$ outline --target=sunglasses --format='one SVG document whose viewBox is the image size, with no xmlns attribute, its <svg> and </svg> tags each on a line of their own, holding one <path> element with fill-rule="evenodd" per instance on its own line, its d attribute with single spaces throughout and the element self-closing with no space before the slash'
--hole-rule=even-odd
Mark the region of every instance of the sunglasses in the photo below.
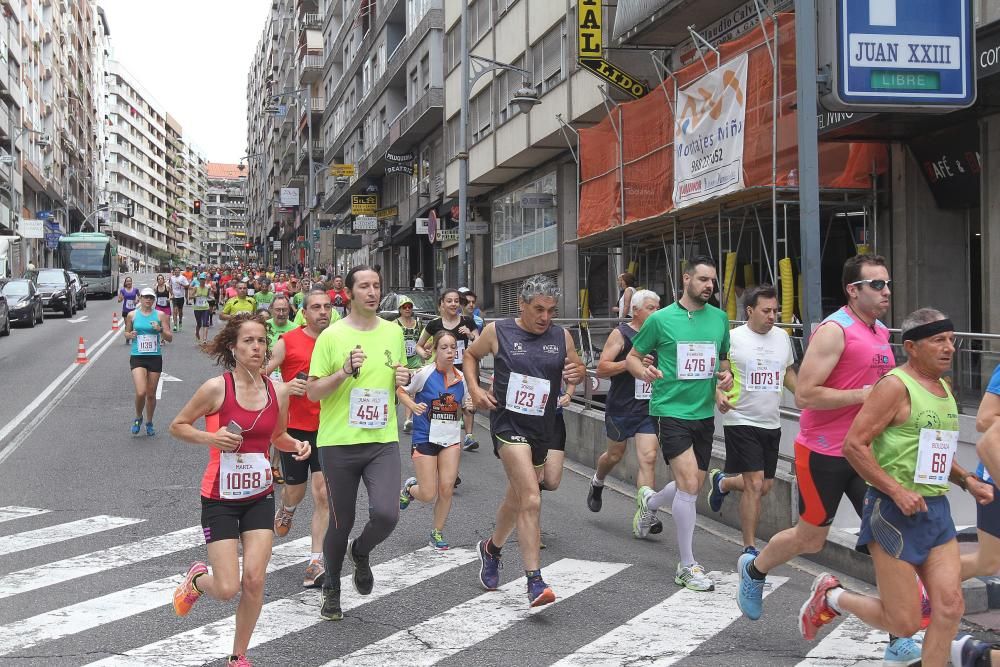
<svg viewBox="0 0 1000 667">
<path fill-rule="evenodd" d="M 850 285 L 855 285 L 868 284 L 873 290 L 880 291 L 887 287 L 891 289 L 893 281 L 892 280 L 872 279 L 866 279 L 864 280 L 860 280 L 850 283 Z"/>
</svg>

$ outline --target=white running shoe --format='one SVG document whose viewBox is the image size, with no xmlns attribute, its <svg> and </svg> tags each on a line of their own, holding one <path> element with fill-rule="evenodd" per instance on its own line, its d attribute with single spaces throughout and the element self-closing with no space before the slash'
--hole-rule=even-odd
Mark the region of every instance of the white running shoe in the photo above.
<svg viewBox="0 0 1000 667">
<path fill-rule="evenodd" d="M 702 567 L 697 563 L 685 567 L 678 563 L 674 583 L 695 591 L 714 591 L 714 583 L 707 575 Z"/>
</svg>

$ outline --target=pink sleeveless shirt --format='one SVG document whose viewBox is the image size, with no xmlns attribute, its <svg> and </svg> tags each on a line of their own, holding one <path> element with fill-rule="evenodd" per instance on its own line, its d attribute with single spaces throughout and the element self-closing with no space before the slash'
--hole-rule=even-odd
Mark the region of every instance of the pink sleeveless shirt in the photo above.
<svg viewBox="0 0 1000 667">
<path fill-rule="evenodd" d="M 822 386 L 843 390 L 860 389 L 867 385 L 872 385 L 896 365 L 889 343 L 889 331 L 879 320 L 871 327 L 857 317 L 845 306 L 825 319 L 820 326 L 837 325 L 844 331 L 845 346 L 839 361 Z M 843 441 L 852 423 L 862 406 L 859 404 L 836 409 L 803 409 L 800 418 L 800 430 L 795 442 L 816 453 L 832 456 L 842 456 Z"/>
</svg>

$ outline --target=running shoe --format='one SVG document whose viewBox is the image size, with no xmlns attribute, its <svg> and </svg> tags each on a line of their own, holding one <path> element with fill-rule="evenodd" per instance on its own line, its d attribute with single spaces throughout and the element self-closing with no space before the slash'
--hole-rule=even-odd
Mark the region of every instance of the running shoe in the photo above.
<svg viewBox="0 0 1000 667">
<path fill-rule="evenodd" d="M 477 546 L 481 567 L 480 566 L 479 580 L 484 589 L 491 591 L 495 590 L 499 587 L 500 577 L 499 571 L 503 567 L 499 556 L 494 556 L 489 553 L 486 547 L 488 540 L 481 540 Z"/>
<path fill-rule="evenodd" d="M 244 655 L 230 655 L 227 661 L 227 667 L 252 667 L 252 664 L 248 658 Z"/>
<path fill-rule="evenodd" d="M 918 575 L 918 580 L 920 588 L 921 606 L 921 618 L 920 629 L 925 630 L 929 627 L 931 616 L 931 604 L 926 589 Z"/>
<path fill-rule="evenodd" d="M 891 639 L 885 650 L 883 665 L 887 667 L 910 667 L 916 665 L 920 665 L 922 654 L 922 645 L 912 637 L 897 637 Z"/>
<path fill-rule="evenodd" d="M 739 557 L 737 568 L 739 576 L 739 586 L 737 590 L 737 599 L 738 607 L 745 616 L 751 620 L 758 620 L 762 614 L 762 601 L 765 579 L 758 580 L 751 577 L 748 571 L 749 566 L 753 561 L 756 555 L 745 552 Z"/>
<path fill-rule="evenodd" d="M 833 620 L 838 614 L 827 602 L 826 595 L 828 591 L 841 586 L 840 582 L 832 575 L 828 573 L 820 573 L 813 582 L 810 596 L 801 607 L 799 618 L 799 628 L 803 638 L 810 641 L 815 639 L 819 628 Z"/>
<path fill-rule="evenodd" d="M 282 503 L 274 518 L 273 526 L 273 530 L 276 536 L 283 537 L 289 533 L 292 525 L 294 514 L 294 510 L 288 510 Z"/>
<path fill-rule="evenodd" d="M 403 432 L 408 434 L 412 432 L 412 426 L 413 424 L 412 419 L 406 419 L 403 424 Z"/>
<path fill-rule="evenodd" d="M 754 546 L 745 546 L 741 554 L 749 554 L 755 558 L 760 553 L 758 549 Z"/>
<path fill-rule="evenodd" d="M 207 565 L 203 562 L 198 561 L 193 563 L 187 572 L 183 581 L 175 590 L 173 597 L 173 605 L 176 615 L 181 616 L 186 616 L 190 611 L 194 604 L 200 597 L 203 594 L 197 590 L 194 584 L 195 577 L 208 573 Z"/>
<path fill-rule="evenodd" d="M 354 572 L 352 580 L 355 590 L 361 595 L 367 595 L 371 594 L 374 583 L 374 579 L 370 564 L 368 555 L 361 556 L 356 554 L 354 548 L 356 540 L 351 540 L 348 545 L 348 553 L 354 565 Z"/>
<path fill-rule="evenodd" d="M 707 575 L 702 567 L 697 563 L 687 566 L 678 563 L 674 580 L 675 584 L 683 586 L 691 590 L 702 592 L 710 591 L 714 591 L 714 583 Z"/>
<path fill-rule="evenodd" d="M 155 430 L 152 422 L 146 422 L 146 423 L 145 427 L 147 436 L 155 436 Z"/>
<path fill-rule="evenodd" d="M 479 447 L 479 443 L 471 434 L 467 434 L 464 440 L 462 447 L 464 451 L 476 451 Z"/>
<path fill-rule="evenodd" d="M 343 619 L 343 613 L 340 600 L 341 596 L 341 592 L 340 588 L 328 588 L 324 587 L 322 590 L 323 602 L 321 610 L 321 615 L 325 620 L 338 621 Z"/>
<path fill-rule="evenodd" d="M 399 506 L 401 511 L 407 509 L 414 497 L 410 493 L 410 488 L 417 483 L 417 479 L 414 477 L 409 477 L 404 483 L 400 493 Z"/>
<path fill-rule="evenodd" d="M 551 588 L 547 585 L 540 576 L 537 576 L 528 578 L 527 583 L 527 591 L 530 607 L 537 607 L 553 603 L 557 599 Z"/>
<path fill-rule="evenodd" d="M 323 583 L 325 576 L 325 566 L 322 560 L 311 560 L 306 569 L 303 581 L 303 587 L 310 588 L 320 587 Z"/>
<path fill-rule="evenodd" d="M 709 477 L 711 481 L 710 488 L 707 498 L 710 508 L 713 512 L 720 512 L 723 501 L 729 492 L 723 492 L 721 488 L 721 483 L 725 476 L 721 469 L 715 468 L 710 471 Z"/>
<path fill-rule="evenodd" d="M 602 496 L 604 485 L 596 486 L 591 479 L 591 482 L 587 497 L 587 505 L 590 510 L 591 511 L 596 513 L 601 511 L 603 504 Z"/>
<path fill-rule="evenodd" d="M 133 422 L 130 430 L 132 435 L 139 435 L 142 424 L 141 418 L 139 419 L 135 419 Z"/>
<path fill-rule="evenodd" d="M 429 546 L 441 551 L 449 549 L 449 544 L 444 540 L 441 530 L 433 529 L 430 534 Z"/>
<path fill-rule="evenodd" d="M 951 642 L 951 664 L 956 667 L 975 667 L 980 664 L 984 657 L 988 657 L 994 646 L 990 644 L 976 639 L 969 635 L 964 635 Z"/>
<path fill-rule="evenodd" d="M 633 518 L 633 524 L 632 528 L 634 537 L 641 539 L 647 537 L 650 531 L 652 520 L 656 516 L 648 509 L 648 500 L 654 493 L 652 489 L 646 486 L 642 486 L 637 490 L 636 501 L 637 508 Z"/>
<path fill-rule="evenodd" d="M 176 324 L 175 323 L 172 327 L 172 332 L 177 332 L 178 330 L 178 328 Z"/>
</svg>

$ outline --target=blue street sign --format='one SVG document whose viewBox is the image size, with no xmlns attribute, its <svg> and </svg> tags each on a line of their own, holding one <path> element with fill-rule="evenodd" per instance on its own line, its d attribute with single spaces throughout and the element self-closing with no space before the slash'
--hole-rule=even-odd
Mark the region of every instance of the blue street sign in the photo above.
<svg viewBox="0 0 1000 667">
<path fill-rule="evenodd" d="M 820 35 L 836 37 L 826 42 L 819 62 L 831 64 L 832 82 L 822 102 L 828 109 L 854 111 L 903 111 L 946 112 L 970 106 L 977 99 L 974 54 L 975 33 L 971 0 L 834 0 L 820 4 Z"/>
<path fill-rule="evenodd" d="M 36 211 L 36 218 L 43 220 L 50 220 L 53 216 L 53 212 L 48 210 Z"/>
<path fill-rule="evenodd" d="M 53 232 L 60 232 L 60 223 L 57 221 L 46 221 L 44 224 L 46 230 Z"/>
<path fill-rule="evenodd" d="M 45 240 L 47 248 L 51 250 L 55 250 L 58 246 L 59 237 L 63 236 L 59 233 L 45 233 Z"/>
</svg>

